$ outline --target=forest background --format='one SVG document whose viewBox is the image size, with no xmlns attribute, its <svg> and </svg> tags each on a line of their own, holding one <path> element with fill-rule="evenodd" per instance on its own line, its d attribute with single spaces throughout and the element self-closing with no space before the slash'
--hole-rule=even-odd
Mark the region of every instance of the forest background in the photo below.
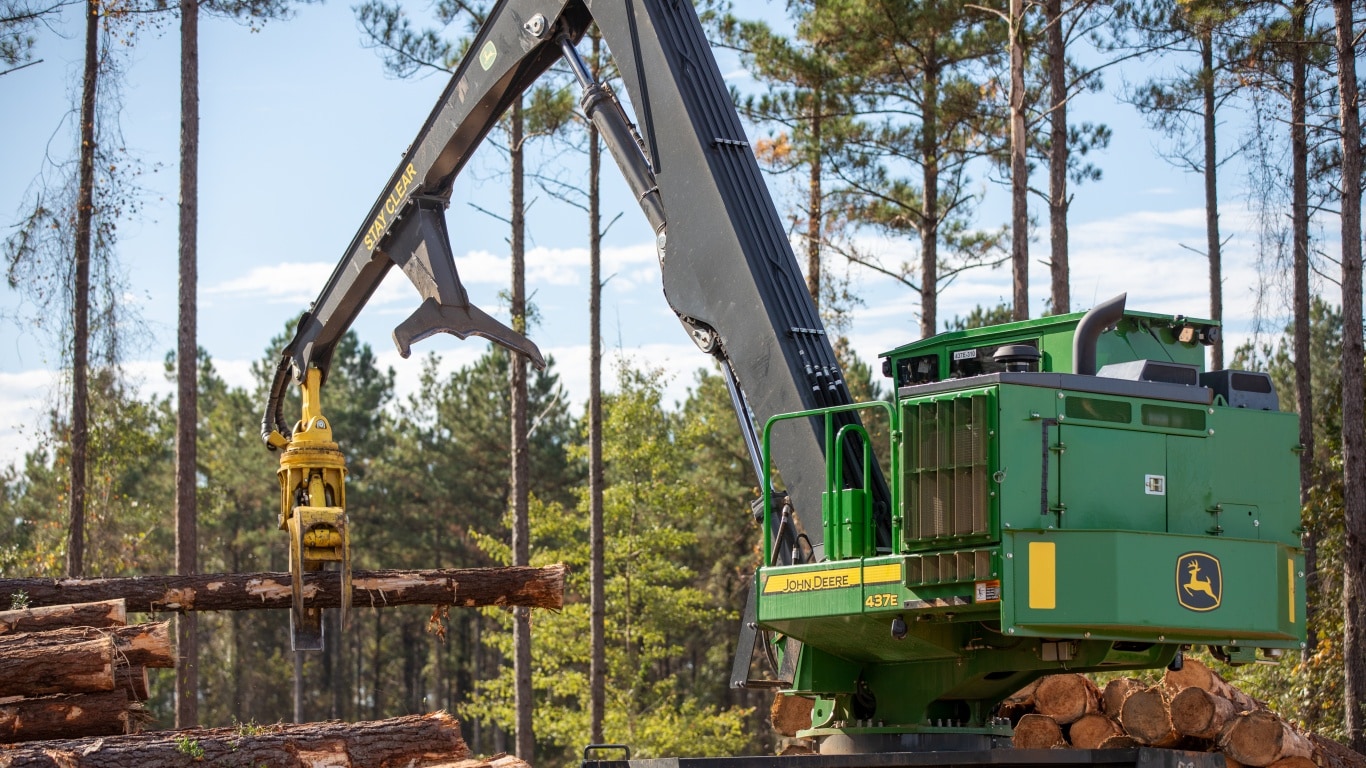
<svg viewBox="0 0 1366 768">
<path fill-rule="evenodd" d="M 1340 144 L 1334 5 L 1305 3 L 1055 3 L 981 8 L 957 3 L 791 2 L 784 8 L 706 7 L 710 30 L 735 73 L 736 94 L 818 300 L 859 398 L 883 397 L 874 355 L 934 330 L 1077 308 L 1128 288 L 1137 307 L 1231 319 L 1227 363 L 1272 371 L 1284 405 L 1312 415 L 1304 510 L 1317 557 L 1312 645 L 1300 659 L 1240 675 L 1252 691 L 1327 734 L 1354 737 L 1344 710 L 1342 376 L 1343 345 Z M 676 360 L 640 328 L 672 324 L 663 302 L 648 295 L 652 257 L 626 210 L 606 285 L 619 292 L 617 370 L 604 405 L 609 737 L 651 754 L 734 753 L 769 746 L 762 696 L 725 687 L 745 577 L 756 561 L 757 532 L 747 514 L 755 483 L 718 373 Z M 220 142 L 205 164 L 265 164 L 253 192 L 204 204 L 235 209 L 204 232 L 210 303 L 231 322 L 205 323 L 197 374 L 200 570 L 284 570 L 272 462 L 255 435 L 262 390 L 288 319 L 305 305 L 331 264 L 293 256 L 333 251 L 353 228 L 394 154 L 367 149 L 409 136 L 443 81 L 441 76 L 340 97 L 357 118 L 290 130 L 301 114 L 252 106 L 262 132 Z M 439 567 L 507 563 L 509 367 L 505 354 L 468 345 L 397 365 L 373 343 L 406 300 L 391 284 L 339 353 L 326 398 L 351 462 L 350 502 L 360 567 Z M 175 404 L 149 360 L 165 343 L 171 262 L 150 212 L 167 210 L 157 164 L 120 139 L 117 120 L 131 121 L 134 101 L 108 86 L 102 95 L 98 236 L 85 573 L 104 576 L 172 572 Z M 10 285 L 3 306 L 15 338 L 3 357 L 7 409 L 28 398 L 8 445 L 19 458 L 0 477 L 0 576 L 56 576 L 65 569 L 68 493 L 69 265 L 36 259 L 27 238 L 71 188 L 65 153 L 75 119 L 21 121 L 51 136 L 36 181 L 14 196 L 15 224 L 6 241 Z M 303 666 L 305 719 L 373 717 L 445 708 L 462 714 L 477 752 L 509 750 L 514 721 L 508 614 L 359 610 L 356 624 Z M 533 562 L 566 561 L 574 569 L 566 611 L 535 617 L 536 763 L 565 764 L 589 737 L 585 345 L 550 343 L 557 362 L 530 382 Z M 212 724 L 291 717 L 286 616 L 234 614 L 201 620 L 200 720 Z M 575 316 L 564 266 L 585 264 L 588 250 L 565 242 L 583 197 L 579 136 L 562 91 L 549 91 L 544 132 L 530 148 L 541 208 L 527 214 L 556 233 L 552 245 L 531 249 L 532 330 L 556 334 Z M 447 67 L 469 25 L 462 3 L 406 8 L 373 3 L 354 8 L 364 46 L 378 49 L 386 72 L 403 78 Z M 496 200 L 504 161 L 492 151 L 458 189 L 466 282 L 482 285 L 490 308 L 507 267 Z M 0 95 L 16 114 L 42 103 L 35 91 L 4 93 L 46 51 L 61 51 L 71 7 L 6 1 L 0 16 L 0 54 L 13 69 L 0 76 Z M 175 18 L 156 6 L 103 5 L 105 83 L 120 83 Z M 253 6 L 217 9 L 255 29 L 307 24 L 315 9 Z M 1199 188 L 1203 205 L 1152 215 L 1133 198 L 1167 193 L 1153 178 Z M 343 208 L 318 202 L 330 187 L 361 180 L 365 191 Z M 323 144 L 331 160 L 310 167 L 281 147 Z M 1302 198 L 1293 177 L 1296 124 L 1307 149 Z M 1087 118 L 1052 133 L 1060 107 L 1088 104 Z M 169 723 L 172 681 L 159 677 L 153 711 Z M 1060 231 L 1069 209 L 1110 214 Z M 420 31 L 434 24 L 448 44 L 422 50 Z M 1122 162 L 1103 152 L 1125 126 Z M 1093 193 L 1117 171 L 1125 192 Z M 1011 39 L 1019 42 L 1018 87 L 1012 90 Z M 1053 55 L 1051 32 L 1063 32 L 1067 56 Z M 1295 307 L 1298 274 L 1314 299 Z M 1305 118 L 1291 120 L 1297 81 Z M 34 376 L 33 359 L 49 364 L 56 375 Z M 223 347 L 232 375 L 208 352 Z"/>
</svg>

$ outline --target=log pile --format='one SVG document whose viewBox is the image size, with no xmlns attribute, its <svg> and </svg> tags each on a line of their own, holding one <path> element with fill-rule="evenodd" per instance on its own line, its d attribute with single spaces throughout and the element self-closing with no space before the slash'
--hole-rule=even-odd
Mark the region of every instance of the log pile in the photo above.
<svg viewBox="0 0 1366 768">
<path fill-rule="evenodd" d="M 1226 681 L 1199 661 L 1187 658 L 1179 671 L 1167 671 L 1161 683 L 1152 687 L 1132 678 L 1113 679 L 1101 690 L 1088 678 L 1079 674 L 1054 675 L 1039 680 L 1000 704 L 997 715 L 1010 719 L 1015 727 L 1014 744 L 1017 748 L 1044 749 L 1064 748 L 1095 749 L 1146 747 L 1221 752 L 1230 768 L 1366 768 L 1366 757 L 1335 742 L 1302 731 Z"/>
<path fill-rule="evenodd" d="M 343 766 L 383 768 L 529 768 L 525 762 L 503 754 L 486 759 L 473 759 L 462 739 L 458 722 L 445 712 L 356 723 L 331 722 L 226 728 L 201 728 L 89 739 L 71 739 L 0 747 L 0 768 L 111 768 L 137 765 L 143 768 L 176 768 L 209 765 L 219 768 L 255 768 L 264 764 L 273 768 L 339 768 Z"/>
<path fill-rule="evenodd" d="M 101 602 L 0 611 L 0 743 L 63 737 L 121 734 L 135 730 L 145 717 L 141 702 L 148 698 L 147 667 L 171 668 L 175 663 L 168 622 L 126 626 L 126 607 L 122 599 Z"/>
</svg>

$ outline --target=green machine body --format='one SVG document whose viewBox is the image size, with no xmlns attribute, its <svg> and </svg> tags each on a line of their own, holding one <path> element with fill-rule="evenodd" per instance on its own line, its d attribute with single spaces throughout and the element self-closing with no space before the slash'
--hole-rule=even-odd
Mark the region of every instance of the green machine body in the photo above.
<svg viewBox="0 0 1366 768">
<path fill-rule="evenodd" d="M 1089 312 L 948 333 L 885 352 L 883 370 L 897 384 L 893 400 L 776 416 L 764 429 L 764 457 L 788 420 L 824 421 L 828 485 L 822 509 L 823 546 L 795 560 L 769 557 L 755 575 L 757 619 L 775 653 L 795 653 L 787 693 L 814 699 L 810 737 L 905 738 L 905 734 L 1009 735 L 1009 723 L 993 718 L 994 705 L 1038 676 L 1059 672 L 1155 668 L 1177 663 L 1183 650 L 1204 645 L 1232 663 L 1273 662 L 1305 640 L 1305 586 L 1300 535 L 1297 416 L 1280 410 L 1268 376 L 1247 371 L 1203 371 L 1204 347 L 1220 330 L 1210 321 L 1124 310 L 1122 296 Z M 840 486 L 846 443 L 885 456 L 894 510 L 877 515 L 864 488 Z M 832 433 L 833 412 L 863 410 L 864 424 Z M 765 541 L 775 533 L 766 519 Z"/>
</svg>

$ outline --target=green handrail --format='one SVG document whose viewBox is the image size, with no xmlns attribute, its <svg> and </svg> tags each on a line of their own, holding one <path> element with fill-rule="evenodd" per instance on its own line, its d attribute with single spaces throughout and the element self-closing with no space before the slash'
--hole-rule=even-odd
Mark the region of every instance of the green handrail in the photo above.
<svg viewBox="0 0 1366 768">
<path fill-rule="evenodd" d="M 900 453 L 895 447 L 902 437 L 897 411 L 893 403 L 877 400 L 775 415 L 765 423 L 762 438 L 762 483 L 764 510 L 763 527 L 765 545 L 764 566 L 773 564 L 771 517 L 772 501 L 771 434 L 775 423 L 793 419 L 823 417 L 826 452 L 826 492 L 834 491 L 842 481 L 842 450 L 836 450 L 834 459 L 830 455 L 830 447 L 842 445 L 838 440 L 843 438 L 844 430 L 853 425 L 845 425 L 838 436 L 834 432 L 833 414 L 881 407 L 889 418 L 891 457 L 891 467 L 889 487 L 892 495 L 893 546 L 899 541 L 900 483 Z M 869 460 L 868 452 L 869 441 L 866 430 L 859 426 L 863 434 L 865 449 L 864 472 L 864 486 L 867 487 Z M 841 473 L 837 474 L 836 462 Z"/>
</svg>

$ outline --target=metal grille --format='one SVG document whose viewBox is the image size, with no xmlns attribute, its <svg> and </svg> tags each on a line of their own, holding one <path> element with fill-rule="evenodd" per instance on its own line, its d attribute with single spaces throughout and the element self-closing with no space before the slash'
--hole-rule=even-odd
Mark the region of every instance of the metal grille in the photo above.
<svg viewBox="0 0 1366 768">
<path fill-rule="evenodd" d="M 980 394 L 946 399 L 907 404 L 904 422 L 909 438 L 906 442 L 909 455 L 905 464 L 907 516 L 905 529 L 908 541 L 986 534 L 988 527 L 988 398 Z"/>
</svg>

